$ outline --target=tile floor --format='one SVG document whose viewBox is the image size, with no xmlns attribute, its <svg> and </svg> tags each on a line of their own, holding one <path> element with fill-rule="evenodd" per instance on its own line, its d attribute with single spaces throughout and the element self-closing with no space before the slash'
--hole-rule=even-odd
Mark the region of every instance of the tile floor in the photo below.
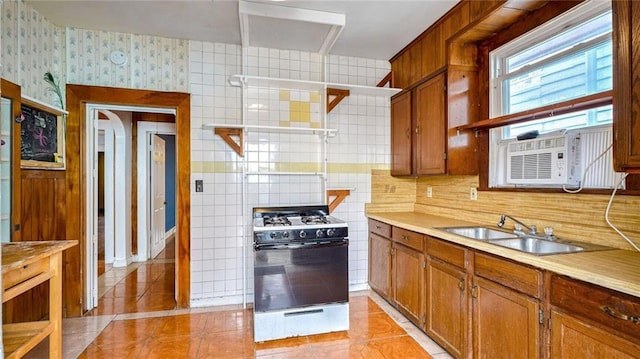
<svg viewBox="0 0 640 359">
<path fill-rule="evenodd" d="M 244 309 L 239 306 L 185 309 L 175 309 L 175 302 L 167 299 L 169 290 L 173 290 L 173 253 L 168 252 L 151 261 L 113 275 L 104 284 L 111 284 L 104 292 L 97 309 L 92 311 L 82 318 L 63 319 L 63 358 L 262 358 L 388 358 L 426 358 L 443 359 L 451 357 L 442 349 L 379 296 L 371 291 L 352 293 L 350 300 L 350 327 L 348 331 L 256 343 L 253 342 L 251 309 Z M 48 358 L 48 345 L 46 341 L 30 352 L 27 358 Z"/>
</svg>

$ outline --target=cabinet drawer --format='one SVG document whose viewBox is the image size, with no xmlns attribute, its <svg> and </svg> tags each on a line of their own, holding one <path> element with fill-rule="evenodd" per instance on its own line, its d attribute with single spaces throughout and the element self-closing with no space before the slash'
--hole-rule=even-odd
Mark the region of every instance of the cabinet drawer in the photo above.
<svg viewBox="0 0 640 359">
<path fill-rule="evenodd" d="M 429 256 L 438 258 L 446 262 L 463 269 L 465 268 L 465 261 L 467 250 L 460 246 L 435 238 L 427 237 L 426 240 L 426 251 Z"/>
<path fill-rule="evenodd" d="M 640 330 L 640 299 L 635 297 L 597 286 L 560 276 L 554 275 L 551 279 L 551 304 L 558 307 L 575 313 L 609 327 L 638 338 Z"/>
<path fill-rule="evenodd" d="M 369 227 L 369 231 L 377 234 L 387 238 L 391 238 L 391 225 L 376 220 L 370 219 L 368 221 Z"/>
<path fill-rule="evenodd" d="M 424 247 L 424 243 L 425 235 L 411 231 L 402 228 L 394 227 L 392 229 L 392 238 L 394 241 L 415 249 L 419 251 L 422 251 Z"/>
<path fill-rule="evenodd" d="M 483 277 L 528 295 L 537 298 L 541 298 L 542 284 L 542 273 L 540 270 L 507 260 L 492 256 L 479 253 L 475 253 L 474 258 L 474 271 L 476 275 Z"/>
</svg>

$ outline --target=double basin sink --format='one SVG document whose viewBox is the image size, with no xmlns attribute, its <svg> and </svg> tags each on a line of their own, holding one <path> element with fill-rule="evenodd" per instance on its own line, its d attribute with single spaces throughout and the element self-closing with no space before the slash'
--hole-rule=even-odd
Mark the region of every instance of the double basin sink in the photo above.
<svg viewBox="0 0 640 359">
<path fill-rule="evenodd" d="M 530 235 L 520 235 L 490 228 L 481 226 L 472 226 L 468 227 L 451 227 L 437 228 L 447 232 L 468 238 L 487 242 L 496 245 L 536 255 L 545 255 L 582 252 L 584 251 L 603 250 L 610 248 L 584 243 L 555 239 L 541 237 Z"/>
</svg>

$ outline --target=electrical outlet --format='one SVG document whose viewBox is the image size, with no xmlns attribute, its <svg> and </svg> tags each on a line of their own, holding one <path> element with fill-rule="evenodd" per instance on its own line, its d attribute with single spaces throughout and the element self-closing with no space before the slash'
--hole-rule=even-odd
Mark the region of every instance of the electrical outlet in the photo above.
<svg viewBox="0 0 640 359">
<path fill-rule="evenodd" d="M 432 188 L 431 186 L 428 186 L 426 192 L 427 199 L 428 198 L 432 198 L 433 195 Z"/>
<path fill-rule="evenodd" d="M 478 196 L 477 190 L 478 189 L 473 187 L 471 188 L 470 189 L 470 200 L 475 201 L 477 200 L 477 194 Z"/>
</svg>

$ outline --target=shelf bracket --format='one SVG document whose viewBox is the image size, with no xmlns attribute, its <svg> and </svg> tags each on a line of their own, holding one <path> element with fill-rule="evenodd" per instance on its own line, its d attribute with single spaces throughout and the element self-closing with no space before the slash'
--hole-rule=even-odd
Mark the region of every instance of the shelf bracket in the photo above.
<svg viewBox="0 0 640 359">
<path fill-rule="evenodd" d="M 327 107 L 326 112 L 329 113 L 334 108 L 346 97 L 350 95 L 350 90 L 346 89 L 328 88 L 326 89 L 327 103 Z M 331 96 L 334 96 L 334 98 L 330 99 Z"/>
<path fill-rule="evenodd" d="M 392 73 L 391 71 L 375 86 L 378 87 L 383 87 L 388 83 L 390 84 L 390 88 L 391 87 L 393 83 L 392 77 Z"/>
<path fill-rule="evenodd" d="M 333 212 L 336 208 L 346 197 L 350 195 L 350 190 L 348 189 L 328 189 L 327 192 L 327 203 L 329 203 L 329 213 Z M 335 198 L 331 201 L 330 199 L 331 197 Z"/>
<path fill-rule="evenodd" d="M 224 142 L 228 144 L 239 156 L 243 157 L 243 129 L 239 128 L 215 128 L 213 133 L 221 137 Z M 233 137 L 237 137 L 237 143 L 236 141 Z"/>
</svg>

